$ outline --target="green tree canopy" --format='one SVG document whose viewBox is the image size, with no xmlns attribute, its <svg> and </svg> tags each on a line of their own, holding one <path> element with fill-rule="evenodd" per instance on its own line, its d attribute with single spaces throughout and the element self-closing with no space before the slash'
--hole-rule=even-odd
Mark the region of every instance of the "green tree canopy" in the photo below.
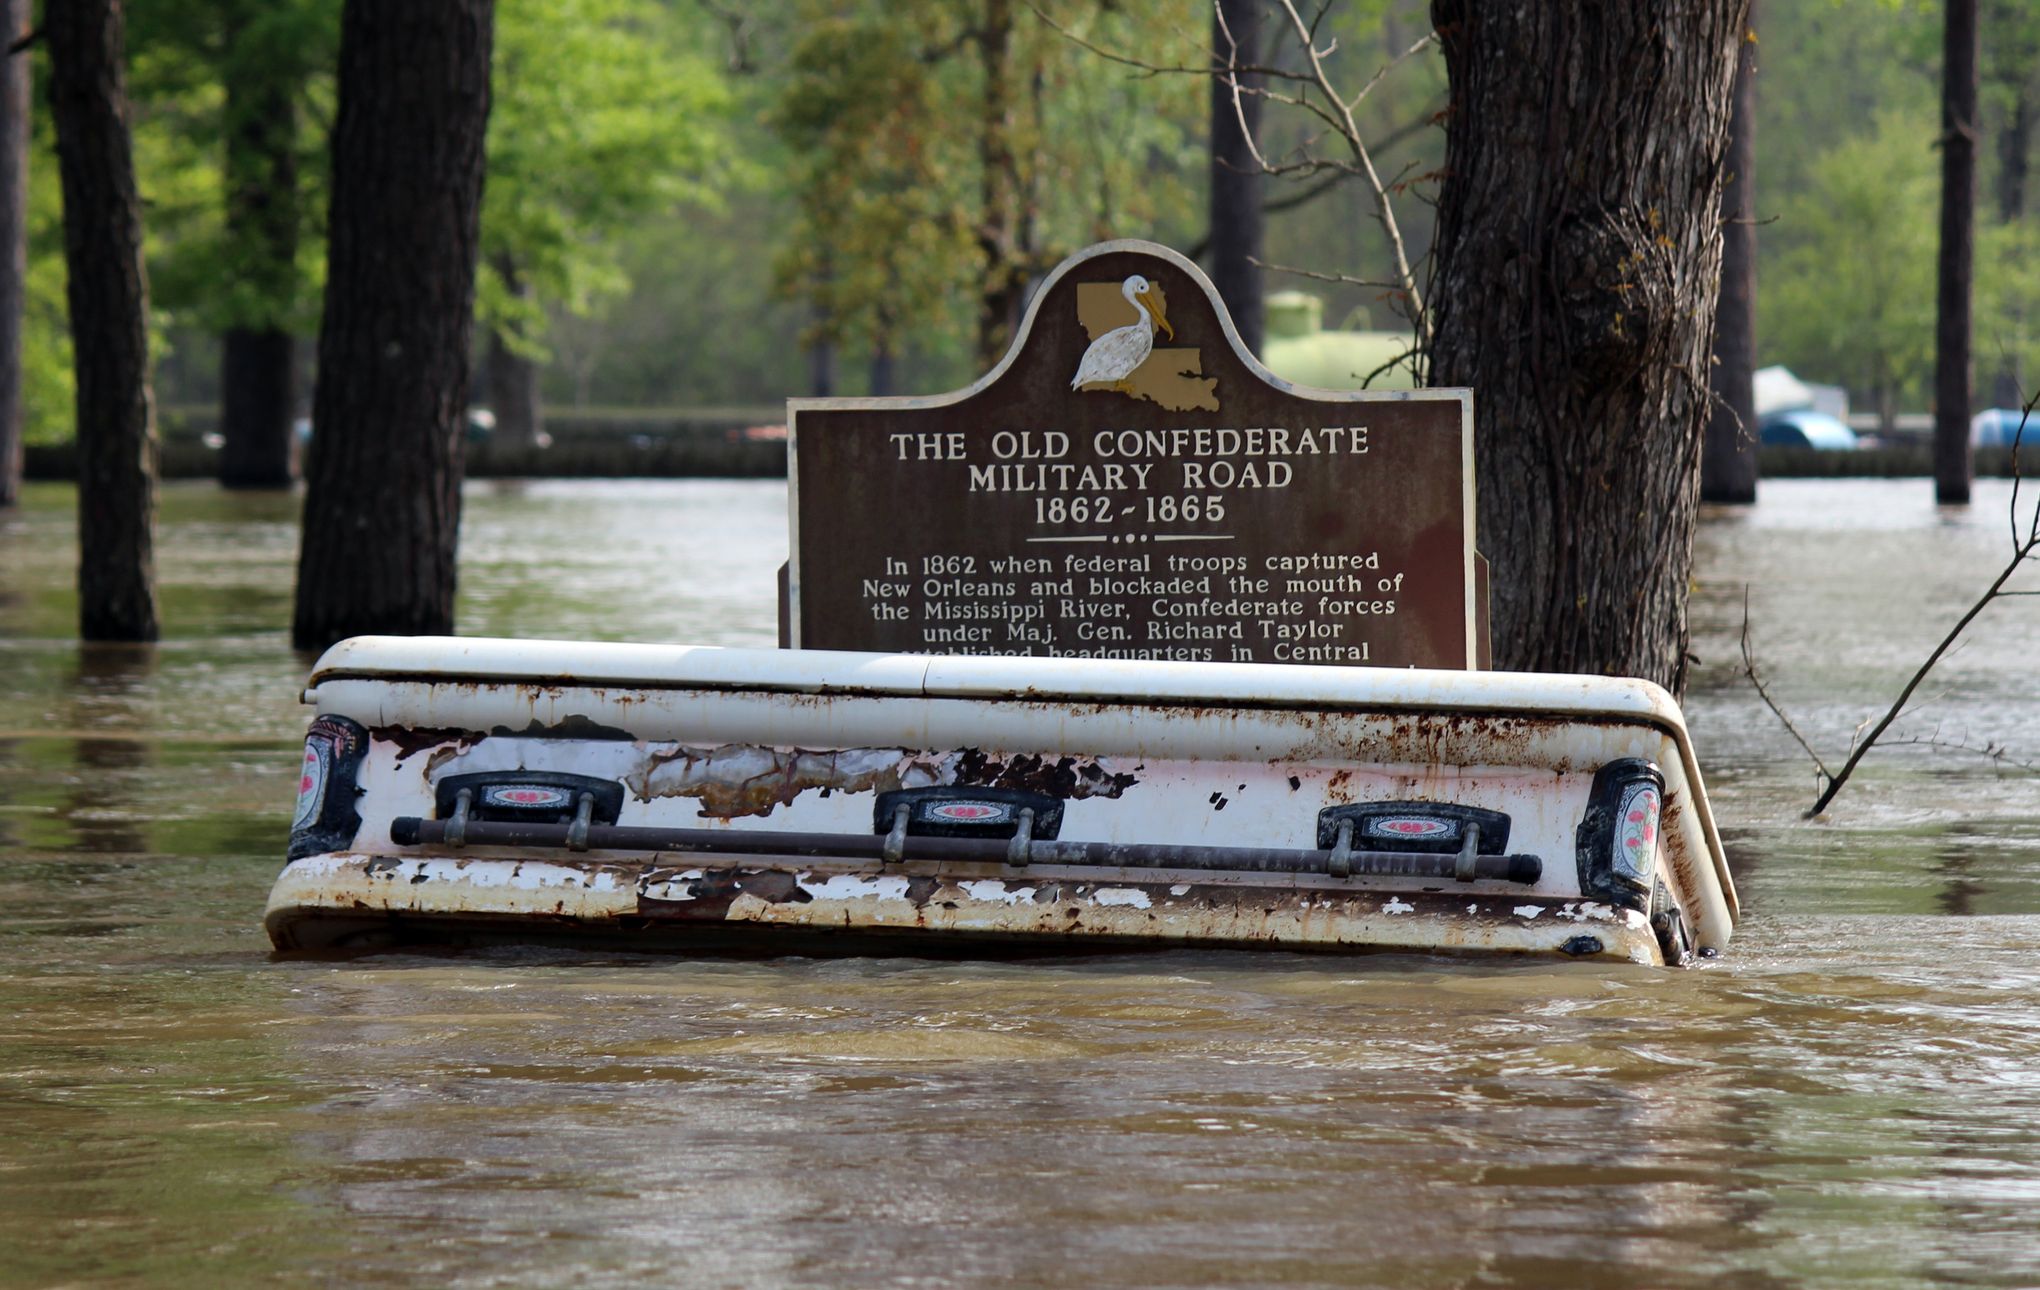
<svg viewBox="0 0 2040 1290">
<path fill-rule="evenodd" d="M 1202 64 L 1205 15 L 1155 0 L 1028 7 L 1003 0 L 861 0 L 852 4 L 802 4 L 774 118 L 787 149 L 798 223 L 776 261 L 784 289 L 811 302 L 816 338 L 897 350 L 902 333 L 917 333 L 937 346 L 977 328 L 975 365 L 996 359 L 1027 286 L 1071 250 L 1095 240 L 1129 235 L 1184 241 L 1202 227 L 1202 207 L 1191 178 L 1201 170 L 1203 85 L 1190 77 L 1145 77 L 1099 58 L 1071 35 L 1107 48 L 1133 48 L 1158 65 Z"/>
<path fill-rule="evenodd" d="M 1804 189 L 1781 200 L 1760 198 L 1779 218 L 1765 233 L 1775 249 L 1759 273 L 1760 340 L 1767 353 L 1813 379 L 1839 382 L 1868 395 L 1888 414 L 1902 395 L 1917 389 L 1931 359 L 1934 338 L 1937 183 L 1931 120 L 1889 110 L 1878 117 L 1873 133 L 1844 141 L 1809 163 Z"/>
<path fill-rule="evenodd" d="M 652 0 L 522 0 L 499 7 L 482 228 L 483 273 L 477 284 L 480 318 L 533 357 L 541 354 L 548 307 L 582 315 L 629 285 L 618 249 L 624 234 L 643 221 L 672 220 L 683 204 L 708 204 L 735 167 L 726 118 L 732 102 L 700 20 Z"/>
</svg>

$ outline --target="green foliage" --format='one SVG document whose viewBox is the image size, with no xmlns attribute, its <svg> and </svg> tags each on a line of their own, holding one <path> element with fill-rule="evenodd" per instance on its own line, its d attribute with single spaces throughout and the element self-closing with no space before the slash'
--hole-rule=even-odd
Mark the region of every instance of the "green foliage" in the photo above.
<svg viewBox="0 0 2040 1290">
<path fill-rule="evenodd" d="M 1073 36 L 1102 47 L 1131 49 L 1160 66 L 1202 60 L 1202 28 L 1177 26 L 1203 13 L 1152 0 L 1028 7 L 995 0 L 855 0 L 801 5 L 785 77 L 771 117 L 790 156 L 787 172 L 798 214 L 796 229 L 775 260 L 783 291 L 808 301 L 814 321 L 808 338 L 890 351 L 973 348 L 967 338 L 997 294 L 1039 276 L 1072 250 L 1093 241 L 1128 235 L 1187 241 L 1204 222 L 1192 178 L 1201 167 L 1203 82 L 1193 77 L 1144 77 L 1090 53 Z"/>
<path fill-rule="evenodd" d="M 1762 5 L 1757 15 L 1756 91 L 1759 103 L 1757 198 L 1761 215 L 1782 214 L 1781 202 L 1803 191 L 1813 164 L 1844 142 L 1864 136 L 1884 114 L 1898 113 L 1931 123 L 1938 120 L 1941 4 L 1936 0 L 1773 0 Z"/>
<path fill-rule="evenodd" d="M 1767 354 L 1812 379 L 1842 382 L 1887 406 L 1900 395 L 1916 390 L 1933 352 L 1938 189 L 1932 121 L 1889 111 L 1878 116 L 1873 133 L 1842 142 L 1809 164 L 1805 188 L 1776 206 L 1778 222 L 1766 230 L 1768 255 L 1759 273 L 1760 338 Z"/>
<path fill-rule="evenodd" d="M 1992 373 L 2002 369 L 2017 374 L 2029 387 L 2032 375 L 2040 372 L 2040 224 L 2029 218 L 2019 222 L 1994 224 L 1984 228 L 1978 240 L 1973 349 L 1979 394 L 1988 402 Z"/>
<path fill-rule="evenodd" d="M 61 202 L 52 132 L 45 115 L 37 119 L 29 163 L 31 178 L 28 196 L 29 252 L 22 335 L 23 439 L 30 444 L 57 443 L 75 435 L 75 388 L 67 302 Z M 39 60 L 33 74 L 39 81 L 46 73 Z"/>
<path fill-rule="evenodd" d="M 1810 379 L 1840 382 L 1883 409 L 1926 406 L 1933 358 L 1939 181 L 1940 64 L 1943 6 L 1932 0 L 1810 0 L 1764 6 L 1759 14 L 1757 199 L 1760 217 L 1772 220 L 1759 233 L 1762 362 L 1785 362 Z M 1975 368 L 1981 392 L 2003 358 L 2033 368 L 2032 319 L 2037 319 L 2032 214 L 2005 226 L 1994 221 L 2004 166 L 2003 129 L 2020 96 L 2039 110 L 2040 8 L 2014 0 L 1982 0 L 1983 129 L 1979 147 L 1978 236 L 1974 304 Z"/>
<path fill-rule="evenodd" d="M 144 197 L 152 303 L 168 325 L 216 333 L 238 326 L 308 330 L 316 324 L 324 265 L 325 145 L 332 114 L 340 0 L 205 0 L 201 3 L 137 7 L 130 28 L 130 95 L 135 107 L 135 166 Z M 265 183 L 235 140 L 274 130 L 296 173 L 290 190 L 273 196 L 297 227 L 296 254 L 279 265 L 261 240 L 232 229 L 226 212 L 231 190 Z"/>
<path fill-rule="evenodd" d="M 793 50 L 774 120 L 790 154 L 801 223 L 776 259 L 781 280 L 789 293 L 805 293 L 818 320 L 811 339 L 837 344 L 851 340 L 897 348 L 904 329 L 951 330 L 961 323 L 955 289 L 975 253 L 968 195 L 954 184 L 973 162 L 968 142 L 957 128 L 941 68 L 921 58 L 922 33 L 876 6 L 848 16 L 817 14 L 802 25 L 803 35 Z"/>
<path fill-rule="evenodd" d="M 553 356 L 548 398 L 603 403 L 770 404 L 804 385 L 803 341 L 838 347 L 844 386 L 857 387 L 856 359 L 881 349 L 897 359 L 905 388 L 951 387 L 982 371 L 983 321 L 1071 250 L 1104 237 L 1145 236 L 1187 249 L 1203 240 L 1207 80 L 1195 72 L 1149 75 L 1085 48 L 1087 44 L 1160 68 L 1203 66 L 1210 8 L 1156 0 L 505 0 L 499 3 L 478 313 L 528 357 Z M 1763 359 L 1851 385 L 1862 398 L 1923 403 L 1932 338 L 1941 0 L 1775 0 L 1760 11 L 1758 202 Z M 129 6 L 130 84 L 154 304 L 173 349 L 159 369 L 162 401 L 203 404 L 215 396 L 211 334 L 236 325 L 316 326 L 340 0 L 187 0 Z M 72 402 L 56 167 L 39 122 L 25 358 L 30 435 L 44 440 L 69 434 Z M 1412 257 L 1422 258 L 1431 236 L 1422 183 L 1442 165 L 1443 70 L 1435 48 L 1400 65 L 1371 88 L 1358 111 L 1386 179 L 1414 187 L 1398 203 Z M 281 270 L 228 226 L 229 142 L 268 91 L 288 101 L 298 252 Z M 2040 371 L 2040 235 L 2033 213 L 1979 236 L 1976 330 L 1979 383 L 2005 356 Z M 1269 215 L 1266 260 L 1375 281 L 1388 277 L 1386 248 L 1359 183 L 1350 179 Z M 1983 0 L 1985 109 L 1980 212 L 1997 211 L 2003 124 L 2023 98 L 2040 111 L 2040 5 Z M 1351 94 L 1427 30 L 1427 0 L 1340 0 L 1318 29 L 1334 83 Z M 1337 154 L 1304 113 L 1270 104 L 1262 137 L 1271 158 Z M 1335 320 L 1365 306 L 1378 326 L 1393 320 L 1378 288 L 1314 283 Z M 1296 38 L 1272 10 L 1260 28 L 1270 60 L 1297 66 Z M 987 39 L 1002 38 L 1004 99 L 993 110 Z M 1280 207 L 1318 182 L 1269 180 L 1266 197 Z"/>
<path fill-rule="evenodd" d="M 622 235 L 646 220 L 666 222 L 670 237 L 683 233 L 675 219 L 683 205 L 711 205 L 737 165 L 728 148 L 727 114 L 732 100 L 705 48 L 704 31 L 654 0 L 511 0 L 498 7 L 478 298 L 479 316 L 530 357 L 542 357 L 548 306 L 581 316 L 628 287 L 619 250 Z"/>
</svg>

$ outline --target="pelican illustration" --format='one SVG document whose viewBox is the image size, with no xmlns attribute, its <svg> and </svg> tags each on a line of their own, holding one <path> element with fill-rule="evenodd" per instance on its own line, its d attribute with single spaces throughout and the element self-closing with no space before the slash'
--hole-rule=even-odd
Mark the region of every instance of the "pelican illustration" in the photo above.
<svg viewBox="0 0 2040 1290">
<path fill-rule="evenodd" d="M 1136 322 L 1112 330 L 1094 339 L 1085 352 L 1070 386 L 1074 390 L 1092 384 L 1101 384 L 1131 395 L 1130 377 L 1151 354 L 1157 326 L 1173 341 L 1173 329 L 1165 318 L 1160 291 L 1143 276 L 1137 274 L 1126 278 L 1120 292 L 1139 314 Z"/>
</svg>

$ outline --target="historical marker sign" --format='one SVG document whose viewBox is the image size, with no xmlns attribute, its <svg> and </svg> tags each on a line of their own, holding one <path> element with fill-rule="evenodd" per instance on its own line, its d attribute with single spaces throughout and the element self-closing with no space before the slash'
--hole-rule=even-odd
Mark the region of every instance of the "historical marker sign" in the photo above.
<svg viewBox="0 0 2040 1290">
<path fill-rule="evenodd" d="M 1272 376 L 1243 352 L 1209 282 L 1190 261 L 1156 244 L 1124 241 L 1098 245 L 1065 261 L 1039 290 L 1013 347 L 993 372 L 965 391 L 931 398 L 799 399 L 789 402 L 793 529 L 789 587 L 792 644 L 804 648 L 1464 668 L 1476 662 L 1470 393 L 1452 390 L 1351 393 L 1300 389 Z"/>
</svg>

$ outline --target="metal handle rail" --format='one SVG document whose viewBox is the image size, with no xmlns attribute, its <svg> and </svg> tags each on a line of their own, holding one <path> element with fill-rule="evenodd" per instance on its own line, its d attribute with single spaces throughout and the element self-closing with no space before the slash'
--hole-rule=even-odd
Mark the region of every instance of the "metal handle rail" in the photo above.
<svg viewBox="0 0 2040 1290">
<path fill-rule="evenodd" d="M 1301 874 L 1398 876 L 1463 881 L 1481 879 L 1533 885 L 1542 877 L 1543 860 L 1529 854 L 1473 855 L 1473 836 L 1459 854 L 1351 850 L 1349 822 L 1332 850 L 1044 840 L 1027 838 L 1025 828 L 1012 839 L 907 836 L 899 820 L 889 835 L 782 832 L 737 833 L 718 830 L 589 825 L 579 820 L 570 825 L 399 817 L 391 822 L 391 840 L 398 845 L 467 845 L 782 856 L 898 862 L 902 860 L 965 860 L 1024 867 L 1031 863 L 1105 868 L 1194 869 Z"/>
</svg>

